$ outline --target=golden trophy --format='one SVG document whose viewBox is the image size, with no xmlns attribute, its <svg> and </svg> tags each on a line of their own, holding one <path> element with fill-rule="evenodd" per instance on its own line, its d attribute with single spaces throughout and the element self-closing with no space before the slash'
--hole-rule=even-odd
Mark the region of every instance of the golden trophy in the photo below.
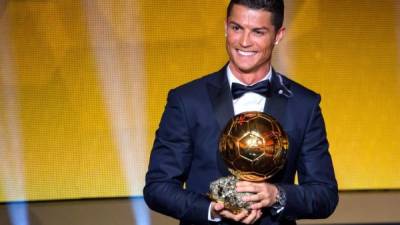
<svg viewBox="0 0 400 225">
<path fill-rule="evenodd" d="M 219 152 L 232 175 L 234 176 L 223 177 L 211 183 L 208 195 L 214 201 L 224 203 L 225 207 L 234 213 L 238 213 L 242 209 L 249 209 L 249 203 L 242 200 L 242 196 L 252 194 L 250 193 L 242 193 L 236 192 L 236 183 L 240 180 L 255 182 L 263 182 L 275 175 L 284 166 L 289 145 L 287 136 L 278 122 L 271 116 L 262 112 L 244 112 L 233 117 L 227 124 L 219 140 Z"/>
</svg>

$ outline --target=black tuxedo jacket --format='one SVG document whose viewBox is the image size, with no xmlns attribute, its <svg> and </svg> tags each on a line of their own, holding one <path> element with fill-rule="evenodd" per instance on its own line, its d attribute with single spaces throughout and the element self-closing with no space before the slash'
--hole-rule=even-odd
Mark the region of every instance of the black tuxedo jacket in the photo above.
<svg viewBox="0 0 400 225">
<path fill-rule="evenodd" d="M 206 196 L 210 182 L 229 174 L 218 152 L 218 142 L 220 134 L 228 120 L 234 116 L 232 99 L 225 66 L 219 71 L 188 83 L 170 91 L 165 109 L 157 132 L 152 151 L 144 191 L 145 200 L 149 207 L 154 210 L 178 219 L 184 224 L 213 224 L 207 220 L 210 201 Z M 333 212 L 338 202 L 338 191 L 331 158 L 329 153 L 324 122 L 319 105 L 320 96 L 280 74 L 273 71 L 269 94 L 267 98 L 264 111 L 277 119 L 289 136 L 289 145 L 288 158 L 284 169 L 275 176 L 270 182 L 277 183 L 285 190 L 287 198 L 287 204 L 284 210 L 277 216 L 272 216 L 269 209 L 265 209 L 262 217 L 256 224 L 295 224 L 295 219 L 308 218 L 325 218 Z M 296 171 L 298 175 L 298 185 L 294 184 Z M 220 224 L 234 224 L 233 222 L 223 220 Z"/>
</svg>

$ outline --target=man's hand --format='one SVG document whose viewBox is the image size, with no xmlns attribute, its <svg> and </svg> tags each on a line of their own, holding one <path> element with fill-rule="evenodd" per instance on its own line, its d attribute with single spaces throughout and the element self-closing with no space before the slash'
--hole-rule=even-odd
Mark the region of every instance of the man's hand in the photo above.
<svg viewBox="0 0 400 225">
<path fill-rule="evenodd" d="M 278 190 L 276 186 L 275 185 L 263 182 L 253 182 L 241 181 L 236 184 L 238 185 L 237 186 L 236 191 L 241 192 L 247 192 L 254 193 L 254 194 L 246 196 L 243 197 L 243 200 L 247 202 L 251 202 L 251 209 L 254 210 L 260 210 L 265 207 L 269 207 L 273 205 L 276 201 L 276 199 L 278 194 Z"/>
<path fill-rule="evenodd" d="M 256 222 L 262 215 L 262 213 L 260 209 L 256 210 L 252 210 L 248 211 L 243 209 L 242 211 L 237 214 L 234 214 L 230 211 L 224 208 L 224 204 L 222 203 L 212 203 L 212 209 L 213 209 L 211 214 L 214 218 L 217 216 L 223 217 L 229 219 L 246 224 L 252 224 Z"/>
</svg>

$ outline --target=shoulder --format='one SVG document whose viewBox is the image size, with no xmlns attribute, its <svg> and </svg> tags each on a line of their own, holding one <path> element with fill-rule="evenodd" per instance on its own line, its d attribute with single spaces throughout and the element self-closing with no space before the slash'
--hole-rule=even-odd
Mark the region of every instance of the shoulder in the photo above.
<svg viewBox="0 0 400 225">
<path fill-rule="evenodd" d="M 288 97 L 294 100 L 300 100 L 305 101 L 303 100 L 314 101 L 320 101 L 320 94 L 310 89 L 295 81 L 280 73 L 276 73 L 284 87 L 286 87 L 287 88 L 289 92 L 289 96 Z"/>
<path fill-rule="evenodd" d="M 198 78 L 183 84 L 170 90 L 170 95 L 173 94 L 184 97 L 204 97 L 205 94 L 207 94 L 207 89 L 208 85 L 211 85 L 220 83 L 223 79 L 222 75 L 223 77 L 225 73 L 222 68 L 221 70 L 204 75 Z"/>
</svg>

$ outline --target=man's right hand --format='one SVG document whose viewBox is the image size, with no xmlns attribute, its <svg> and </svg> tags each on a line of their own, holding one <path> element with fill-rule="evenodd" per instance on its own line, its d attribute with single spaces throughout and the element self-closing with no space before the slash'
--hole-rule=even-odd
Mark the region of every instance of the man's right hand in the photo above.
<svg viewBox="0 0 400 225">
<path fill-rule="evenodd" d="M 262 215 L 262 213 L 260 209 L 247 211 L 249 210 L 242 209 L 242 211 L 237 214 L 234 214 L 230 211 L 226 209 L 225 208 L 223 203 L 218 203 L 213 202 L 211 208 L 212 206 L 212 210 L 211 215 L 214 218 L 218 217 L 222 217 L 246 224 L 252 224 L 256 222 Z"/>
</svg>

